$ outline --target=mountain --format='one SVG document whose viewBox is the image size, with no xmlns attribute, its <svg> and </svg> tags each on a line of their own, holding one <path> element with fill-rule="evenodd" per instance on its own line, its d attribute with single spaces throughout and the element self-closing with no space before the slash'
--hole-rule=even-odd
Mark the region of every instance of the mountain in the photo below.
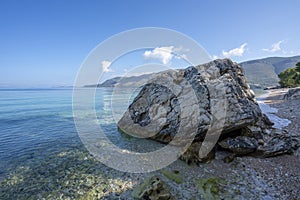
<svg viewBox="0 0 300 200">
<path fill-rule="evenodd" d="M 254 60 L 248 61 L 241 63 L 240 64 L 245 71 L 246 76 L 248 80 L 248 83 L 253 87 L 259 87 L 263 88 L 268 87 L 279 85 L 279 81 L 278 74 L 287 69 L 295 66 L 297 64 L 296 63 L 300 61 L 300 56 L 295 56 L 293 57 L 272 57 Z"/>
<path fill-rule="evenodd" d="M 109 79 L 100 84 L 91 85 L 87 85 L 83 87 L 114 87 L 118 85 L 122 85 L 124 87 L 134 87 L 142 85 L 146 81 L 152 78 L 156 75 L 156 73 L 153 73 L 149 74 L 144 74 L 139 76 L 119 77 L 115 77 L 111 79 Z"/>
<path fill-rule="evenodd" d="M 100 84 L 88 85 L 83 86 L 85 87 L 113 87 L 120 81 L 122 77 L 114 77 L 116 78 L 109 79 Z"/>
<path fill-rule="evenodd" d="M 279 86 L 279 81 L 278 74 L 287 69 L 295 66 L 297 62 L 300 62 L 300 56 L 296 56 L 292 57 L 271 57 L 260 59 L 252 60 L 240 63 L 239 63 L 244 70 L 247 78 L 248 82 L 252 88 L 263 88 L 275 86 Z M 139 86 L 147 80 L 152 79 L 157 73 L 153 73 L 151 74 L 146 74 L 138 76 L 124 77 L 117 77 L 107 80 L 100 84 L 91 85 L 87 85 L 84 87 L 113 87 L 117 85 L 121 85 L 125 87 L 134 87 Z"/>
</svg>

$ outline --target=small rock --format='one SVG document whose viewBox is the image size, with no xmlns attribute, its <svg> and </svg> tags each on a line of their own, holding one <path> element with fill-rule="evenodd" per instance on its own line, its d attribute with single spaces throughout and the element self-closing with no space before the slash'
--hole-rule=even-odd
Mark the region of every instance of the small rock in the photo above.
<svg viewBox="0 0 300 200">
<path fill-rule="evenodd" d="M 264 141 L 261 139 L 258 140 L 258 145 L 264 145 Z"/>
<path fill-rule="evenodd" d="M 223 159 L 224 163 L 229 163 L 233 161 L 235 157 L 235 155 L 233 154 L 228 156 L 227 156 Z"/>
<path fill-rule="evenodd" d="M 172 200 L 174 199 L 168 189 L 164 182 L 158 177 L 157 176 L 153 176 L 153 177 L 145 179 L 145 181 L 140 185 L 133 190 L 132 195 L 134 198 L 138 199 L 142 199 L 149 200 L 147 199 L 156 200 Z"/>
<path fill-rule="evenodd" d="M 222 148 L 227 149 L 237 154 L 238 155 L 242 155 L 250 153 L 256 151 L 256 150 L 258 147 L 258 143 L 256 139 L 244 136 L 239 136 L 235 138 L 228 138 L 218 143 Z"/>
<path fill-rule="evenodd" d="M 263 157 L 271 157 L 283 154 L 290 154 L 295 150 L 300 147 L 300 143 L 298 138 L 290 136 L 280 134 L 276 134 L 270 138 L 262 148 L 261 146 L 258 150 L 261 154 L 262 152 Z"/>
<path fill-rule="evenodd" d="M 293 88 L 289 89 L 287 93 L 284 95 L 283 99 L 288 100 L 300 99 L 300 87 L 296 87 L 298 88 Z"/>
<path fill-rule="evenodd" d="M 215 155 L 215 151 L 214 150 L 210 151 L 206 157 L 202 158 L 199 157 L 199 151 L 202 144 L 201 142 L 193 142 L 189 147 L 184 153 L 184 154 L 180 156 L 180 159 L 184 161 L 189 164 L 195 163 L 193 164 L 203 163 L 207 162 L 213 159 L 214 159 Z"/>
</svg>

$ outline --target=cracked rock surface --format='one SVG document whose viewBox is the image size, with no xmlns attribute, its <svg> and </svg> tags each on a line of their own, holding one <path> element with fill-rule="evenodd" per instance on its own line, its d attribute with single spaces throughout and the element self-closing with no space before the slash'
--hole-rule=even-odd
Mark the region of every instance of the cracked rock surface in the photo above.
<svg viewBox="0 0 300 200">
<path fill-rule="evenodd" d="M 146 138 L 150 138 L 159 142 L 179 146 L 187 143 L 191 140 L 193 142 L 189 149 L 180 158 L 188 162 L 202 162 L 213 158 L 212 153 L 207 154 L 207 159 L 198 156 L 200 147 L 208 137 L 209 150 L 213 152 L 220 149 L 232 152 L 236 155 L 244 155 L 249 154 L 258 156 L 267 157 L 293 152 L 299 145 L 299 141 L 288 136 L 277 136 L 284 134 L 272 128 L 272 122 L 262 112 L 247 82 L 243 69 L 237 64 L 228 59 L 222 60 L 216 60 L 203 65 L 193 66 L 177 71 L 168 71 L 160 73 L 154 78 L 149 81 L 143 87 L 118 123 L 118 127 L 124 132 L 132 135 Z"/>
</svg>

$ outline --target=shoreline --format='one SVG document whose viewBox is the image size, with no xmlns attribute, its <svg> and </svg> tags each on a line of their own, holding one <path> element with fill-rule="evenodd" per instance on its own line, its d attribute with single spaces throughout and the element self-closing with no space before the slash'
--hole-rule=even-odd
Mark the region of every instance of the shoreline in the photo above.
<svg viewBox="0 0 300 200">
<path fill-rule="evenodd" d="M 159 177 L 163 182 L 171 193 L 177 199 L 201 199 L 201 195 L 211 195 L 211 191 L 203 187 L 203 183 L 208 184 L 213 184 L 208 187 L 218 188 L 216 193 L 220 199 L 297 199 L 300 195 L 299 187 L 300 183 L 300 158 L 298 153 L 267 158 L 259 158 L 248 156 L 238 157 L 234 158 L 232 162 L 226 163 L 222 160 L 231 153 L 224 151 L 218 151 L 214 159 L 210 162 L 197 165 L 187 165 L 184 161 L 178 160 L 163 169 L 153 172 L 145 174 L 137 174 L 121 172 L 117 171 L 106 166 L 98 161 L 80 144 L 76 144 L 52 153 L 44 159 L 39 160 L 35 159 L 41 154 L 35 154 L 25 163 L 19 163 L 16 169 L 12 169 L 10 174 L 0 181 L 0 199 L 10 199 L 14 197 L 18 199 L 34 198 L 39 199 L 126 199 L 133 199 L 132 194 L 133 190 L 140 187 L 144 180 L 150 177 L 155 176 Z M 292 122 L 282 129 L 288 134 L 299 136 L 300 104 L 300 100 L 282 100 L 281 96 L 287 91 L 275 90 L 268 91 L 264 96 L 258 96 L 256 101 L 263 101 L 264 105 L 268 106 L 272 109 L 276 109 L 277 113 L 272 113 L 282 119 L 287 119 Z M 149 149 L 142 142 L 142 148 Z"/>
<path fill-rule="evenodd" d="M 299 187 L 300 183 L 300 148 L 291 155 L 282 155 L 275 157 L 263 159 L 256 159 L 253 163 L 249 163 L 255 171 L 259 174 L 280 194 L 278 198 L 283 199 L 297 199 L 300 195 Z M 269 114 L 269 115 L 274 116 L 281 119 L 286 119 L 291 123 L 285 124 L 282 128 L 285 134 L 286 134 L 300 138 L 300 127 L 299 123 L 300 119 L 300 99 L 296 99 L 290 100 L 283 99 L 284 94 L 286 94 L 290 88 L 284 88 L 280 89 L 274 89 L 269 91 L 265 94 L 257 97 L 257 101 L 261 103 L 272 111 L 277 111 Z M 281 120 L 276 122 L 282 122 Z"/>
<path fill-rule="evenodd" d="M 289 90 L 286 88 L 282 88 L 284 89 L 275 89 L 267 91 L 267 93 L 260 95 L 256 98 L 257 103 L 258 103 L 260 108 L 265 115 L 274 123 L 273 127 L 281 130 L 286 127 L 289 126 L 290 123 L 292 123 L 289 119 L 278 116 L 278 112 L 279 110 L 273 106 L 270 106 L 275 102 L 271 100 L 276 96 L 277 97 L 276 99 L 278 100 L 282 98 L 282 96 Z"/>
</svg>

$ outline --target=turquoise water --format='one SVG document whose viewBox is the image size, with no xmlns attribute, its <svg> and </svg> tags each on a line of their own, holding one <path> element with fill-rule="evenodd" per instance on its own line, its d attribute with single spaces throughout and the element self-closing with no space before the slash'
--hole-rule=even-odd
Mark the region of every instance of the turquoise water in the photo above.
<svg viewBox="0 0 300 200">
<path fill-rule="evenodd" d="M 48 155 L 61 150 L 63 148 L 71 148 L 81 144 L 74 125 L 72 114 L 72 89 L 0 89 L 0 158 L 1 162 L 0 167 L 0 176 L 4 176 L 19 165 L 35 160 L 42 159 Z"/>
<path fill-rule="evenodd" d="M 80 139 L 76 131 L 72 113 L 72 89 L 0 89 L 0 199 L 74 199 L 83 198 L 91 192 L 95 196 L 100 195 L 93 190 L 104 187 L 108 188 L 109 180 L 115 177 L 104 178 L 112 173 L 106 173 L 109 169 L 93 158 L 85 148 Z M 97 119 L 95 122 L 104 129 L 114 143 L 126 148 L 130 146 L 130 140 L 118 132 L 116 125 L 111 116 L 111 110 L 110 105 L 112 90 L 108 89 L 97 89 L 96 98 Z M 89 186 L 91 177 L 93 177 L 94 187 Z"/>
<path fill-rule="evenodd" d="M 118 199 L 116 198 L 110 198 L 110 194 L 119 194 L 131 188 L 129 182 L 136 182 L 137 175 L 131 175 L 114 170 L 105 166 L 91 156 L 82 143 L 77 133 L 72 113 L 72 89 L 0 89 L 0 199 L 103 199 Z M 104 131 L 113 143 L 125 149 L 142 152 L 152 151 L 161 147 L 164 145 L 148 140 L 144 140 L 127 136 L 118 132 L 115 121 L 112 116 L 112 89 L 108 88 L 98 88 L 96 95 L 96 103 L 97 119 L 95 121 Z M 138 91 L 133 94 L 129 100 L 126 96 L 127 90 L 123 93 L 115 95 L 116 99 L 126 103 L 124 107 L 126 108 Z M 90 114 L 82 109 L 82 119 Z M 119 111 L 120 106 L 116 100 L 115 110 Z M 82 94 L 86 91 L 91 89 L 83 89 Z"/>
<path fill-rule="evenodd" d="M 77 133 L 72 114 L 72 89 L 0 89 L 0 158 L 1 162 L 0 167 L 0 179 L 4 177 L 20 165 L 32 164 L 47 158 L 47 156 L 64 151 L 81 148 L 83 146 Z M 118 145 L 124 148 L 128 147 L 127 140 L 117 130 L 116 124 L 111 114 L 111 99 L 112 89 L 107 88 L 97 89 L 96 98 L 96 105 L 98 120 L 95 120 L 108 135 L 111 140 Z"/>
<path fill-rule="evenodd" d="M 125 178 L 123 173 L 107 167 L 93 157 L 86 149 L 82 143 L 76 130 L 72 110 L 72 89 L 0 89 L 0 199 L 94 199 L 110 195 L 112 191 L 120 193 L 127 188 L 127 174 Z M 121 148 L 141 152 L 152 151 L 163 146 L 152 141 L 131 137 L 122 133 L 118 132 L 115 120 L 112 115 L 112 88 L 98 88 L 95 97 L 96 102 L 95 105 L 97 116 L 94 123 L 100 126 L 110 141 Z M 132 95 L 122 90 L 120 94 L 113 94 L 117 100 L 113 107 L 117 112 L 121 112 L 119 101 L 122 102 L 122 108 L 126 109 L 138 91 L 135 91 Z M 79 117 L 85 120 L 91 114 L 83 109 Z M 86 91 L 95 89 L 80 89 L 84 97 Z M 117 183 L 111 185 L 112 181 Z M 123 187 L 118 187 L 119 183 Z"/>
<path fill-rule="evenodd" d="M 44 159 L 53 154 L 78 148 L 84 148 L 77 133 L 72 114 L 72 89 L 0 89 L 0 180 L 12 171 L 18 166 L 27 164 L 31 165 Z M 98 123 L 112 141 L 120 147 L 130 149 L 133 141 L 122 134 L 118 133 L 115 121 L 112 117 L 111 102 L 112 89 L 108 88 L 97 89 L 96 98 L 96 105 L 98 120 L 94 123 Z M 115 96 L 122 100 L 123 95 Z"/>
</svg>

